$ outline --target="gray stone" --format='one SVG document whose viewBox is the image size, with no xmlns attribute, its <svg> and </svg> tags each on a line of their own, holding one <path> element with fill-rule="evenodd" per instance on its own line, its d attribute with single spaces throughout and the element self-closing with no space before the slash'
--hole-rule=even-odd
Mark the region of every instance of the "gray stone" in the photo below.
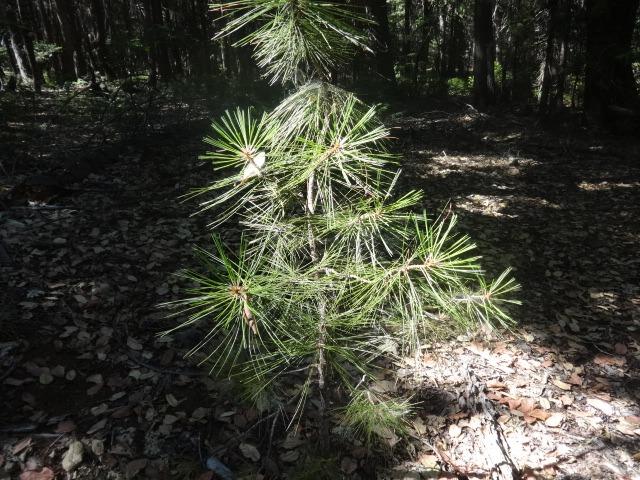
<svg viewBox="0 0 640 480">
<path fill-rule="evenodd" d="M 62 466 L 66 472 L 70 472 L 74 470 L 83 460 L 84 447 L 80 441 L 73 441 L 70 445 L 62 460 Z"/>
</svg>

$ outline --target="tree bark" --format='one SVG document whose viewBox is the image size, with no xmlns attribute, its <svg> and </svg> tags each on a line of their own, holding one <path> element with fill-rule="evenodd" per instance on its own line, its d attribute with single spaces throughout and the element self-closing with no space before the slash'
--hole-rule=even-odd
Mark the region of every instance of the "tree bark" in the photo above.
<svg viewBox="0 0 640 480">
<path fill-rule="evenodd" d="M 374 29 L 374 33 L 376 41 L 376 60 L 377 74 L 392 86 L 396 85 L 394 66 L 394 57 L 392 49 L 392 42 L 389 24 L 388 9 L 386 0 L 369 0 L 369 5 L 372 14 L 376 22 Z"/>
<path fill-rule="evenodd" d="M 112 75 L 106 40 L 107 39 L 105 10 L 104 7 L 103 0 L 91 0 L 91 10 L 95 19 L 97 52 L 98 56 L 101 73 L 110 76 Z"/>
<path fill-rule="evenodd" d="M 77 33 L 75 21 L 75 16 L 73 8 L 72 0 L 55 0 L 56 14 L 60 30 L 62 41 L 62 72 L 64 81 L 74 81 L 84 73 L 84 61 L 80 47 L 81 42 L 77 37 Z"/>
<path fill-rule="evenodd" d="M 609 123 L 615 109 L 638 109 L 638 95 L 632 68 L 632 39 L 640 0 L 586 0 L 587 30 L 584 105 L 586 113 L 599 123 Z"/>
<path fill-rule="evenodd" d="M 163 17 L 161 0 L 151 0 L 151 10 L 153 25 L 153 34 L 156 53 L 156 59 L 158 68 L 158 72 L 162 80 L 169 80 L 172 76 L 172 72 L 168 49 L 168 44 Z"/>
<path fill-rule="evenodd" d="M 475 0 L 474 5 L 474 82 L 473 87 L 474 99 L 476 106 L 479 110 L 484 110 L 490 105 L 494 103 L 495 95 L 495 80 L 494 71 L 495 49 L 494 29 L 492 16 L 493 14 L 494 0 Z"/>
<path fill-rule="evenodd" d="M 21 81 L 27 84 L 31 83 L 27 66 L 28 59 L 24 47 L 24 37 L 21 31 L 21 27 L 17 16 L 18 4 L 13 5 L 6 5 L 5 15 L 8 28 L 8 40 L 7 45 L 13 57 L 17 71 Z"/>
<path fill-rule="evenodd" d="M 33 40 L 36 36 L 35 11 L 34 13 L 32 3 L 22 0 L 22 4 L 17 0 L 17 4 L 21 13 L 19 29 L 20 35 L 25 48 L 27 58 L 32 78 L 34 90 L 40 94 L 43 81 L 43 77 L 40 66 L 36 59 Z"/>
</svg>

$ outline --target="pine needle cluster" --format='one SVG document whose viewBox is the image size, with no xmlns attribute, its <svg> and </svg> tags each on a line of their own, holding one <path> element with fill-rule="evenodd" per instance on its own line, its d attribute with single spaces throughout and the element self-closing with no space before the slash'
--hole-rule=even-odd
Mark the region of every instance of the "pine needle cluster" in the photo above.
<svg viewBox="0 0 640 480">
<path fill-rule="evenodd" d="M 192 193 L 205 196 L 200 210 L 216 209 L 215 229 L 234 217 L 239 219 L 244 231 L 238 251 L 232 251 L 215 235 L 213 250 L 199 250 L 205 271 L 183 273 L 194 285 L 185 299 L 178 301 L 179 329 L 197 323 L 206 325 L 206 333 L 191 351 L 214 372 L 237 380 L 255 401 L 271 406 L 289 405 L 293 417 L 302 412 L 310 396 L 319 398 L 322 411 L 325 397 L 338 390 L 349 392 L 351 402 L 342 410 L 345 424 L 367 439 L 385 429 L 401 433 L 410 405 L 405 399 L 381 399 L 368 390 L 374 365 L 381 356 L 413 355 L 436 330 L 512 323 L 505 305 L 516 302 L 509 295 L 518 287 L 507 271 L 491 282 L 485 279 L 469 237 L 455 233 L 456 216 L 449 214 L 434 218 L 420 211 L 422 194 L 418 190 L 398 195 L 394 189 L 400 173 L 385 144 L 390 133 L 378 119 L 375 108 L 366 106 L 352 94 L 328 82 L 330 72 L 366 42 L 359 30 L 368 20 L 347 5 L 311 0 L 241 0 L 212 6 L 229 17 L 220 35 L 250 31 L 237 44 L 254 46 L 255 58 L 271 81 L 293 84 L 296 90 L 271 112 L 258 114 L 253 109 L 229 111 L 213 125 L 213 135 L 205 140 L 213 149 L 204 157 L 226 175 Z"/>
</svg>

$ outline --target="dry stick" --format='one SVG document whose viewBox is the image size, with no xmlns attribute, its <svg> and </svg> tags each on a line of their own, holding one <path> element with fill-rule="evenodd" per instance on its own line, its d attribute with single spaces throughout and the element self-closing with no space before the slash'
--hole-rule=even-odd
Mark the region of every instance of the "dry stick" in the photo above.
<svg viewBox="0 0 640 480">
<path fill-rule="evenodd" d="M 317 355 L 316 366 L 318 377 L 318 386 L 320 397 L 320 423 L 324 424 L 324 412 L 325 408 L 323 391 L 325 387 L 325 372 L 326 360 L 324 351 L 326 338 L 326 306 L 325 301 L 321 299 L 318 305 L 319 322 L 318 327 Z M 311 173 L 307 181 L 306 215 L 310 217 L 315 214 L 314 197 L 314 193 L 315 173 Z M 317 264 L 319 262 L 319 258 L 316 244 L 316 240 L 310 218 L 309 217 L 307 222 L 308 236 L 308 240 L 310 251 L 310 255 L 313 262 Z M 321 425 L 321 437 L 325 436 L 324 428 Z"/>
<path fill-rule="evenodd" d="M 486 420 L 484 430 L 483 440 L 485 447 L 485 453 L 491 463 L 489 466 L 493 471 L 492 479 L 499 480 L 515 480 L 521 477 L 519 470 L 512 458 L 511 458 L 505 434 L 497 420 L 497 413 L 494 406 L 484 393 L 484 385 L 481 384 L 478 378 L 472 370 L 467 367 L 467 377 L 468 381 L 466 395 L 469 408 L 475 413 L 482 413 Z"/>
</svg>

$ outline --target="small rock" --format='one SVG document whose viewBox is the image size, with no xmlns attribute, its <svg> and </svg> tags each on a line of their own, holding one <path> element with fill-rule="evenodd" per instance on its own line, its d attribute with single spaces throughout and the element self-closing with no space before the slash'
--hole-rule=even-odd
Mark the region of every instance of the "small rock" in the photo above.
<svg viewBox="0 0 640 480">
<path fill-rule="evenodd" d="M 67 243 L 67 240 L 64 238 L 58 237 L 54 239 L 53 242 L 54 245 L 63 245 Z"/>
<path fill-rule="evenodd" d="M 61 365 L 58 365 L 52 369 L 51 372 L 52 375 L 59 378 L 64 377 L 65 373 L 65 367 Z"/>
<path fill-rule="evenodd" d="M 75 379 L 77 375 L 77 372 L 74 370 L 70 370 L 66 373 L 65 378 L 66 380 L 71 381 Z"/>
<path fill-rule="evenodd" d="M 62 460 L 62 466 L 65 471 L 70 472 L 74 470 L 80 463 L 82 463 L 84 448 L 83 444 L 79 441 L 73 441 L 70 445 Z"/>
</svg>

